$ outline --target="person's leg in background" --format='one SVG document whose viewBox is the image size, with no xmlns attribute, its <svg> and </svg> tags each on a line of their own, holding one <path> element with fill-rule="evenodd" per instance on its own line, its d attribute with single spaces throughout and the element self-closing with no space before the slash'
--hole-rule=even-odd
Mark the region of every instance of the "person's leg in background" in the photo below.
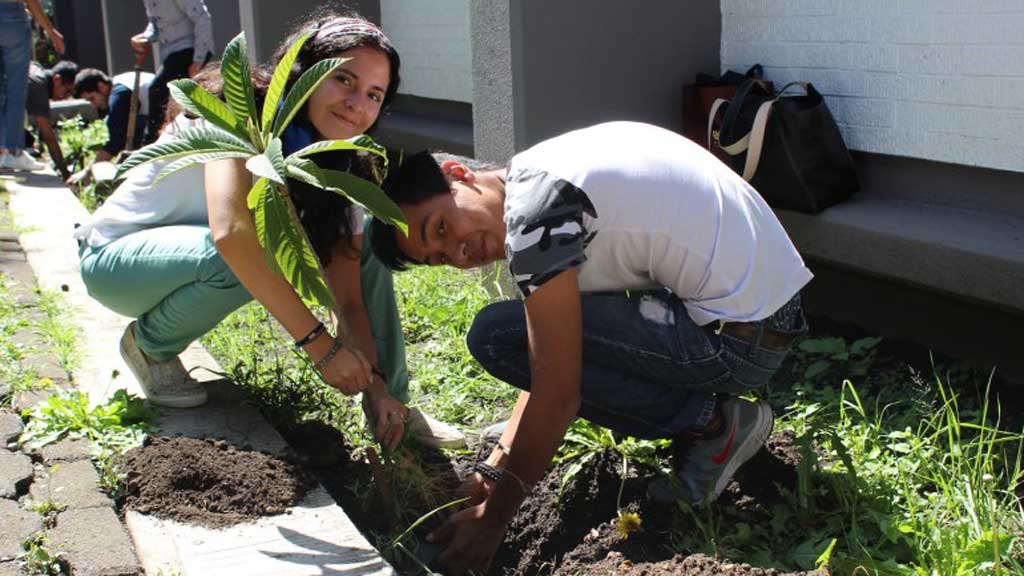
<svg viewBox="0 0 1024 576">
<path fill-rule="evenodd" d="M 30 19 L 21 2 L 0 3 L 0 82 L 2 86 L 0 98 L 0 148 L 4 152 L 2 161 L 4 168 L 15 167 L 9 163 L 22 156 L 24 147 L 25 107 L 27 92 L 29 65 L 31 58 L 31 26 Z"/>
<path fill-rule="evenodd" d="M 143 142 L 144 146 L 155 141 L 164 122 L 169 96 L 168 82 L 174 80 L 188 77 L 188 67 L 193 62 L 194 49 L 189 48 L 169 54 L 163 61 L 149 87 L 149 113 Z"/>
</svg>

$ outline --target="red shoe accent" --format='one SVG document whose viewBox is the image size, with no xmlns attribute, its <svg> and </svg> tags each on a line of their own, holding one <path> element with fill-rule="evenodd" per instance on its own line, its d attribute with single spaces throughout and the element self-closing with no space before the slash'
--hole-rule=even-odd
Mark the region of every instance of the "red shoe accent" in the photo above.
<svg viewBox="0 0 1024 576">
<path fill-rule="evenodd" d="M 723 450 L 718 454 L 712 456 L 712 461 L 717 465 L 722 465 L 728 457 L 731 451 L 735 434 L 737 430 L 737 426 L 734 424 L 731 429 L 729 437 Z"/>
</svg>

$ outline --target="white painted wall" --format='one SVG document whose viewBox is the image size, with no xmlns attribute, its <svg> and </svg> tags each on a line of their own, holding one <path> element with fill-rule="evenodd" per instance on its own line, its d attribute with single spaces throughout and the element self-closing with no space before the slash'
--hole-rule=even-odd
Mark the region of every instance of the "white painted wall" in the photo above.
<svg viewBox="0 0 1024 576">
<path fill-rule="evenodd" d="M 380 0 L 382 28 L 395 45 L 402 59 L 400 93 L 431 98 L 468 102 L 472 101 L 472 74 L 469 0 Z"/>
<path fill-rule="evenodd" d="M 758 61 L 765 66 L 765 75 L 779 87 L 792 80 L 810 81 L 824 94 L 850 149 L 1024 172 L 1024 0 L 722 0 L 722 69 L 744 70 Z"/>
</svg>

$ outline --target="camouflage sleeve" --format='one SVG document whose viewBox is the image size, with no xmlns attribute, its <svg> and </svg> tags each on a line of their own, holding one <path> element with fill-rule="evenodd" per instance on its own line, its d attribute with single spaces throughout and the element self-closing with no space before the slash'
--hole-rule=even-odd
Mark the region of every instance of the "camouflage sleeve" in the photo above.
<svg viewBox="0 0 1024 576">
<path fill-rule="evenodd" d="M 590 239 L 584 221 L 584 214 L 596 217 L 594 206 L 584 191 L 569 182 L 556 178 L 545 172 L 534 171 L 526 173 L 510 174 L 506 191 L 506 247 L 509 269 L 524 297 L 528 297 L 533 291 L 562 272 L 585 262 L 584 248 Z"/>
</svg>

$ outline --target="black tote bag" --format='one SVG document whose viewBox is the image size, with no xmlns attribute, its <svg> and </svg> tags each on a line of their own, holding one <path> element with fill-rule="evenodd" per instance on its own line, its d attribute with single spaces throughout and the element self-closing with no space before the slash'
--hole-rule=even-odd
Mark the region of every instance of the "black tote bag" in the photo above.
<svg viewBox="0 0 1024 576">
<path fill-rule="evenodd" d="M 709 131 L 718 107 L 727 106 L 719 132 L 718 145 L 729 154 L 731 167 L 748 181 L 772 206 L 807 213 L 816 213 L 847 198 L 859 189 L 859 182 L 852 159 L 835 122 L 821 94 L 809 83 L 794 82 L 787 85 L 775 96 L 760 81 L 750 80 L 743 84 L 732 101 L 719 103 L 709 120 Z M 786 94 L 791 87 L 802 87 L 806 94 L 790 96 Z"/>
</svg>

